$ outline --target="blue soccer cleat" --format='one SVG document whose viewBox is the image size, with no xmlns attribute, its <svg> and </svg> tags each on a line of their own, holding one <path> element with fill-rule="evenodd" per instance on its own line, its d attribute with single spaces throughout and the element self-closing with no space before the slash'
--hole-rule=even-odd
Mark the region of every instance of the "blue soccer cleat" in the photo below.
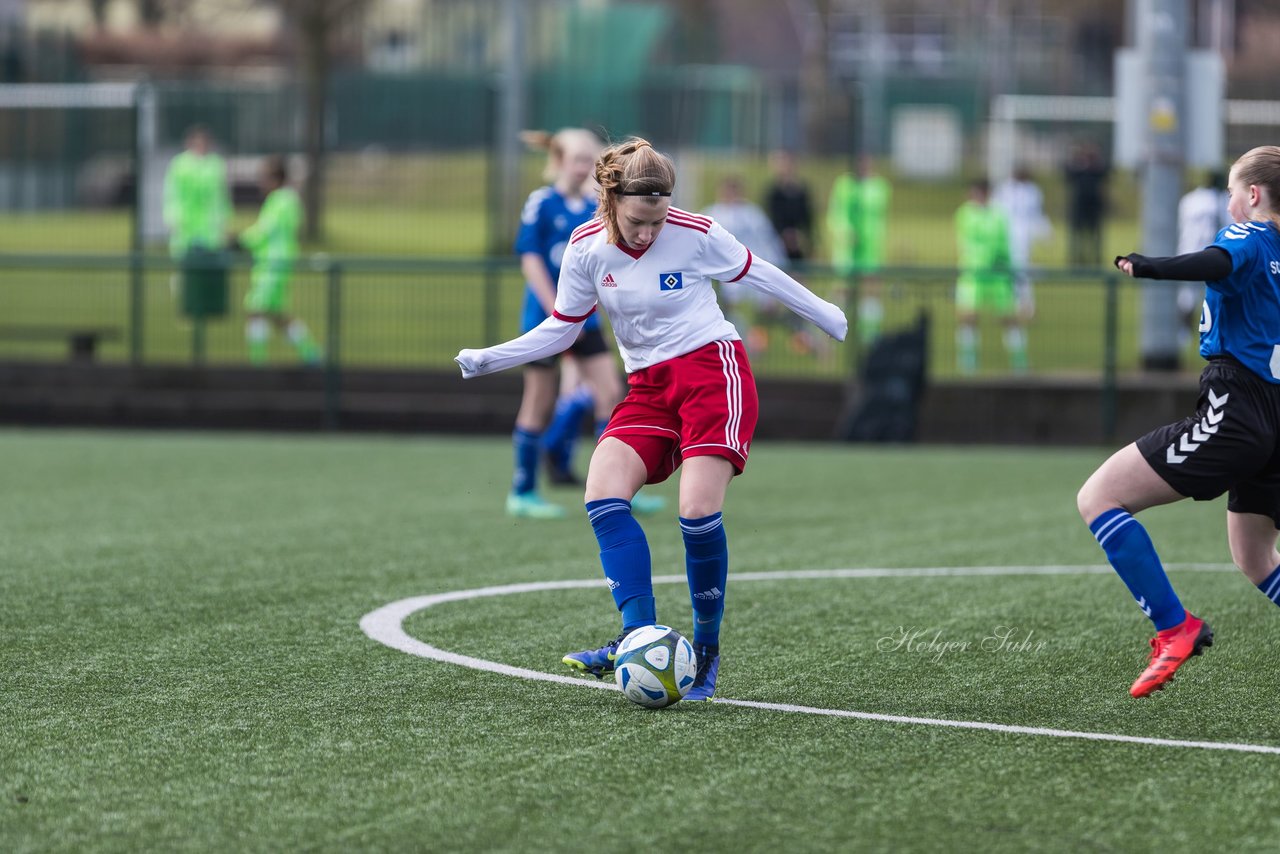
<svg viewBox="0 0 1280 854">
<path fill-rule="evenodd" d="M 605 674 L 614 672 L 616 655 L 619 645 L 629 632 L 624 631 L 614 639 L 599 648 L 570 653 L 562 657 L 562 662 L 580 673 L 592 675 L 601 680 Z"/>
<path fill-rule="evenodd" d="M 694 683 L 683 699 L 687 701 L 707 701 L 713 698 L 715 691 L 720 656 L 718 645 L 695 644 L 695 649 L 698 665 Z"/>
</svg>

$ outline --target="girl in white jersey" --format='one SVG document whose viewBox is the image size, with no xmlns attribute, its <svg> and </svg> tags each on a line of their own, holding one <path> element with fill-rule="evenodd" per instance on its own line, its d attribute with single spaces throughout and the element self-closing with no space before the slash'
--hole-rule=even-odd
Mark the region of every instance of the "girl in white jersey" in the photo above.
<svg viewBox="0 0 1280 854">
<path fill-rule="evenodd" d="M 575 340 L 584 321 L 600 306 L 608 314 L 628 375 L 629 394 L 615 410 L 592 456 L 585 486 L 586 510 L 599 544 L 604 573 L 622 617 L 622 634 L 602 647 L 564 656 L 565 664 L 598 677 L 611 671 L 618 643 L 633 629 L 656 622 L 649 551 L 643 530 L 633 517 L 630 501 L 643 484 L 662 482 L 683 464 L 678 502 L 694 616 L 693 642 L 698 656 L 698 677 L 685 699 L 704 700 L 713 696 L 719 664 L 719 635 L 729 559 L 721 513 L 728 482 L 745 468 L 758 411 L 754 381 L 742 341 L 716 302 L 711 280 L 739 282 L 774 297 L 839 341 L 844 340 L 848 324 L 842 309 L 819 298 L 770 263 L 757 259 L 714 220 L 670 207 L 675 175 L 671 160 L 640 138 L 606 148 L 595 165 L 600 198 L 596 218 L 575 231 L 563 261 L 553 315 L 521 338 L 481 350 L 462 350 L 456 358 L 466 378 L 491 373 L 563 351 Z"/>
</svg>

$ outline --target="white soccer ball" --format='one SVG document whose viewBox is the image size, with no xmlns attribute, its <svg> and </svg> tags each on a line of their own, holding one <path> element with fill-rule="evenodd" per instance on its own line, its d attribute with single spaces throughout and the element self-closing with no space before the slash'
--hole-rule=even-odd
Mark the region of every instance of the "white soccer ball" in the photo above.
<svg viewBox="0 0 1280 854">
<path fill-rule="evenodd" d="M 655 625 L 638 628 L 627 635 L 617 649 L 615 663 L 615 680 L 626 698 L 644 707 L 658 709 L 674 704 L 685 696 L 693 684 L 697 670 L 697 658 L 691 643 L 678 632 L 668 626 Z"/>
</svg>

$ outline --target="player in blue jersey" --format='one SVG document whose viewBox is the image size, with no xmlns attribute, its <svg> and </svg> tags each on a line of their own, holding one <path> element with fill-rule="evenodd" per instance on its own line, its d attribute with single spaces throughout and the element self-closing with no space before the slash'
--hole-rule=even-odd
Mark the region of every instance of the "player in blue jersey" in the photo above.
<svg viewBox="0 0 1280 854">
<path fill-rule="evenodd" d="M 1263 146 L 1247 152 L 1232 167 L 1228 180 L 1229 210 L 1234 223 L 1220 231 L 1214 243 L 1200 251 L 1162 259 L 1133 254 L 1115 260 L 1117 267 L 1132 277 L 1207 282 L 1200 326 L 1200 354 L 1209 361 L 1200 378 L 1200 398 L 1194 415 L 1157 429 L 1115 453 L 1086 482 L 1078 494 L 1078 509 L 1111 563 L 1157 631 L 1148 666 L 1129 690 L 1134 697 L 1143 697 L 1163 687 L 1185 661 L 1212 645 L 1213 633 L 1209 624 L 1184 609 L 1172 587 L 1146 531 L 1132 513 L 1187 498 L 1209 500 L 1228 492 L 1227 535 L 1233 562 L 1272 601 L 1280 605 L 1280 554 L 1276 548 L 1280 517 L 1280 146 Z"/>
<path fill-rule="evenodd" d="M 509 515 L 533 518 L 562 518 L 565 508 L 545 500 L 537 490 L 538 459 L 545 451 L 559 482 L 574 482 L 568 470 L 574 442 L 585 411 L 594 408 L 599 433 L 623 393 L 619 373 L 596 316 L 588 320 L 579 338 L 570 348 L 563 368 L 562 396 L 550 419 L 557 392 L 555 356 L 529 363 L 524 372 L 524 391 L 513 435 L 515 470 L 506 505 Z M 547 185 L 536 190 L 526 200 L 515 246 L 527 284 L 522 315 L 522 333 L 536 327 L 553 311 L 561 260 L 573 230 L 594 217 L 596 205 L 593 175 L 595 159 L 601 148 L 600 140 L 589 130 L 569 128 L 552 135 L 533 132 L 523 135 L 527 144 L 548 150 Z M 640 507 L 651 512 L 663 504 L 661 497 L 643 496 Z"/>
</svg>

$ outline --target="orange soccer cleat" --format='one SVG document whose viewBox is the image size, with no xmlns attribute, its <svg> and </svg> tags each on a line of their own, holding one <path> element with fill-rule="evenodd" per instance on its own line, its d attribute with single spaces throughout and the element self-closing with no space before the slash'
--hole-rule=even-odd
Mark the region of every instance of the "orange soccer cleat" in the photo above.
<svg viewBox="0 0 1280 854">
<path fill-rule="evenodd" d="M 1202 653 L 1203 649 L 1213 645 L 1213 633 L 1210 625 L 1188 612 L 1184 621 L 1175 627 L 1161 631 L 1151 640 L 1152 652 L 1148 666 L 1130 688 L 1131 695 L 1136 698 L 1144 697 L 1162 688 L 1171 681 L 1177 669 L 1191 657 Z"/>
</svg>

